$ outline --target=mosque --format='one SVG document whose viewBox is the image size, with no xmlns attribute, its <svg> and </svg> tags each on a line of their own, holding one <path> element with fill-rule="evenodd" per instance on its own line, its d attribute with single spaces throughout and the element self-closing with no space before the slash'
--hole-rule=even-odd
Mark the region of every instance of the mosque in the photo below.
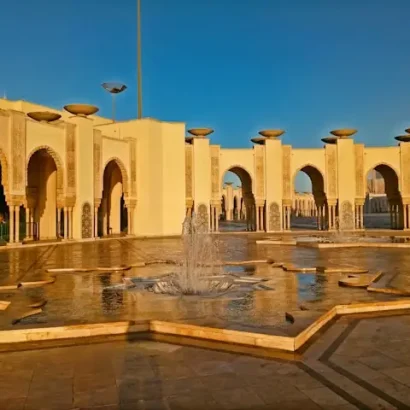
<svg viewBox="0 0 410 410">
<path fill-rule="evenodd" d="M 81 104 L 66 105 L 61 111 L 24 101 L 0 100 L 0 157 L 1 173 L 0 210 L 1 214 L 0 235 L 10 243 L 35 240 L 77 240 L 124 234 L 143 237 L 179 235 L 184 217 L 194 211 L 206 216 L 211 231 L 218 231 L 221 215 L 228 212 L 230 218 L 240 218 L 247 222 L 247 230 L 273 232 L 289 231 L 291 214 L 295 212 L 294 179 L 297 171 L 303 171 L 311 178 L 313 188 L 308 207 L 303 212 L 316 216 L 318 229 L 363 230 L 363 214 L 367 194 L 367 174 L 374 169 L 383 177 L 387 210 L 391 215 L 392 229 L 409 229 L 410 181 L 410 135 L 398 137 L 400 144 L 388 147 L 369 147 L 353 142 L 354 130 L 333 130 L 333 137 L 323 138 L 323 148 L 311 149 L 296 148 L 282 143 L 280 136 L 284 130 L 262 130 L 259 137 L 252 139 L 253 148 L 227 149 L 211 143 L 212 129 L 206 128 L 189 130 L 188 136 L 183 122 L 165 122 L 149 118 L 118 122 L 97 115 L 98 107 Z M 227 171 L 235 172 L 241 182 L 240 195 L 234 195 L 234 186 L 224 186 L 224 176 Z"/>
</svg>

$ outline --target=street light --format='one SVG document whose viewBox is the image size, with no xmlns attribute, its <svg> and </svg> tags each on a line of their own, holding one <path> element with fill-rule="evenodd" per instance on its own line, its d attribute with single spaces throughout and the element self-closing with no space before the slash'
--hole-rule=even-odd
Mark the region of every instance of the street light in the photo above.
<svg viewBox="0 0 410 410">
<path fill-rule="evenodd" d="M 137 118 L 140 119 L 142 118 L 142 74 L 141 41 L 141 0 L 137 0 L 137 87 L 138 111 Z"/>
<path fill-rule="evenodd" d="M 102 87 L 112 95 L 112 116 L 113 122 L 115 122 L 116 104 L 116 95 L 126 90 L 127 86 L 124 84 L 112 82 L 107 82 L 102 84 Z"/>
</svg>

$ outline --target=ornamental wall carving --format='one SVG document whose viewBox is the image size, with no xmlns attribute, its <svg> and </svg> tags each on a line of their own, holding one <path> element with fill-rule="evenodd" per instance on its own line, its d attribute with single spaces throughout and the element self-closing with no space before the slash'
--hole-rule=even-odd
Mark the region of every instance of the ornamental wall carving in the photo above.
<svg viewBox="0 0 410 410">
<path fill-rule="evenodd" d="M 9 120 L 10 116 L 8 111 L 2 110 L 0 108 L 0 149 L 4 151 L 3 152 L 8 154 L 9 152 L 8 148 L 9 146 Z"/>
<path fill-rule="evenodd" d="M 25 178 L 26 156 L 26 121 L 25 114 L 13 111 L 11 117 L 11 156 L 12 172 L 11 176 L 12 182 L 12 192 L 15 194 L 24 194 L 25 188 Z"/>
<path fill-rule="evenodd" d="M 364 198 L 366 195 L 365 180 L 366 176 L 364 174 L 364 144 L 355 144 L 355 171 L 356 193 L 356 197 L 360 198 Z"/>
<path fill-rule="evenodd" d="M 219 200 L 220 194 L 219 165 L 220 147 L 218 146 L 210 146 L 211 158 L 211 177 L 212 197 L 214 198 L 218 198 Z"/>
<path fill-rule="evenodd" d="M 264 198 L 265 194 L 264 189 L 265 185 L 264 176 L 265 173 L 264 168 L 264 147 L 260 145 L 256 145 L 258 146 L 254 146 L 255 162 L 256 187 L 256 197 L 259 198 Z"/>
<path fill-rule="evenodd" d="M 346 200 L 342 202 L 341 207 L 341 218 L 339 219 L 340 229 L 345 230 L 353 230 L 354 228 L 354 215 L 353 206 L 351 202 Z"/>
<path fill-rule="evenodd" d="M 292 147 L 288 145 L 282 145 L 282 160 L 283 182 L 283 198 L 288 199 L 292 198 L 291 163 L 291 151 Z"/>
<path fill-rule="evenodd" d="M 337 185 L 337 177 L 338 179 L 337 170 L 337 145 L 328 144 L 325 149 L 326 157 L 326 163 L 327 195 L 328 198 L 336 198 L 338 194 Z"/>
<path fill-rule="evenodd" d="M 401 159 L 401 171 L 400 169 L 401 177 L 401 193 L 403 197 L 410 197 L 410 143 L 400 143 Z"/>
<path fill-rule="evenodd" d="M 1 175 L 1 181 L 0 181 L 3 186 L 4 193 L 6 201 L 7 203 L 9 196 L 9 168 L 7 158 L 3 150 L 1 148 L 0 150 L 0 155 Z"/>
<path fill-rule="evenodd" d="M 94 130 L 93 137 L 93 158 L 94 180 L 94 203 L 98 202 L 98 199 L 101 199 L 102 195 L 102 138 L 102 134 L 100 130 Z"/>
<path fill-rule="evenodd" d="M 87 202 L 85 202 L 82 207 L 81 225 L 82 229 L 82 238 L 92 238 L 92 214 L 91 205 Z"/>
<path fill-rule="evenodd" d="M 186 194 L 186 198 L 193 198 L 192 181 L 192 169 L 193 163 L 192 165 L 193 157 L 193 146 L 188 144 L 186 145 L 185 146 L 185 174 Z"/>
<path fill-rule="evenodd" d="M 280 231 L 281 229 L 281 223 L 280 208 L 278 203 L 274 202 L 271 202 L 269 206 L 269 231 Z"/>
<path fill-rule="evenodd" d="M 207 205 L 203 204 L 200 204 L 198 207 L 198 214 L 197 218 L 199 227 L 205 231 L 209 230 L 208 229 L 209 224 L 208 213 L 208 209 Z"/>
<path fill-rule="evenodd" d="M 137 151 L 136 153 L 137 144 L 136 140 L 132 138 L 128 139 L 129 146 L 130 168 L 130 196 L 135 198 L 137 195 Z"/>
<path fill-rule="evenodd" d="M 76 194 L 76 137 L 75 133 L 76 129 L 76 124 L 66 123 L 65 141 L 66 153 L 66 196 L 70 198 L 75 198 Z"/>
</svg>

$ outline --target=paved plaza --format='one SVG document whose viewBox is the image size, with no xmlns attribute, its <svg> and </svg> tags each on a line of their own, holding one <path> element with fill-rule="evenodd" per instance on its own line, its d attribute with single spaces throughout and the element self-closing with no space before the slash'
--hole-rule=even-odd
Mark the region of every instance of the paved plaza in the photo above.
<svg viewBox="0 0 410 410">
<path fill-rule="evenodd" d="M 37 410 L 214 409 L 410 409 L 410 315 L 406 313 L 398 315 L 370 316 L 343 316 L 323 331 L 294 356 L 254 357 L 242 351 L 231 352 L 218 350 L 221 346 L 204 343 L 206 348 L 186 345 L 187 340 L 102 340 L 90 344 L 77 340 L 70 345 L 54 342 L 10 350 L 3 348 L 0 354 L 0 410 Z M 107 287 L 121 280 L 121 274 L 114 272 L 108 277 L 96 272 L 83 274 L 60 274 L 53 284 L 27 291 L 2 292 L 0 299 L 12 301 L 9 309 L 0 313 L 2 329 L 51 326 L 61 323 L 85 323 L 126 319 L 138 319 L 147 315 L 163 315 L 165 320 L 175 314 L 171 308 L 181 301 L 171 303 L 158 298 L 157 310 L 144 311 L 143 307 L 155 305 L 134 304 L 127 294 L 107 293 Z M 47 269 L 62 267 L 116 266 L 133 262 L 151 260 L 159 254 L 164 258 L 180 258 L 180 239 L 130 240 L 115 240 L 17 249 L 0 252 L 1 285 L 43 278 Z M 406 269 L 410 262 L 409 254 L 399 249 L 369 249 L 323 250 L 286 247 L 262 248 L 255 245 L 255 235 L 225 235 L 220 248 L 222 260 L 241 261 L 266 257 L 303 266 L 352 266 L 353 262 L 370 270 L 380 269 L 389 274 L 402 273 L 401 284 L 406 278 Z M 276 313 L 302 302 L 309 309 L 302 314 L 320 314 L 338 300 L 348 303 L 360 300 L 380 300 L 364 290 L 354 290 L 336 287 L 339 274 L 332 274 L 316 283 L 310 283 L 314 275 L 303 275 L 273 270 L 269 274 L 276 278 L 273 291 L 264 298 L 251 300 L 251 307 L 231 300 L 227 307 L 241 308 L 246 320 L 270 320 L 269 312 Z M 42 314 L 12 326 L 10 320 L 27 307 L 27 302 L 40 296 L 48 300 Z M 155 275 L 163 272 L 164 267 L 154 265 L 142 269 L 143 275 Z M 286 324 L 290 330 L 303 319 L 297 318 L 295 324 Z M 261 321 L 260 326 L 267 332 L 266 322 Z M 279 333 L 287 329 L 274 327 Z M 292 296 L 288 302 L 284 295 Z"/>
<path fill-rule="evenodd" d="M 295 361 L 260 358 L 211 350 L 152 341 L 125 341 L 0 353 L 0 409 L 5 410 L 59 410 L 90 409 L 98 410 L 165 409 L 305 409 L 410 409 L 410 315 L 400 315 L 375 318 L 343 317 L 332 326 Z"/>
</svg>

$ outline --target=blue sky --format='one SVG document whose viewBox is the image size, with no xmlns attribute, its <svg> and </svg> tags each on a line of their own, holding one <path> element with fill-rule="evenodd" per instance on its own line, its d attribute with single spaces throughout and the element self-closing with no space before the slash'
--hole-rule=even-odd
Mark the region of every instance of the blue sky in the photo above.
<svg viewBox="0 0 410 410">
<path fill-rule="evenodd" d="M 262 128 L 285 128 L 283 142 L 297 147 L 322 147 L 320 139 L 336 127 L 354 127 L 360 129 L 355 140 L 370 145 L 394 145 L 394 137 L 410 126 L 410 32 L 408 25 L 410 1 L 404 0 L 142 0 L 144 115 L 166 120 L 185 121 L 188 127 L 211 126 L 216 130 L 211 137 L 212 142 L 228 147 L 251 147 L 250 139 Z M 58 108 L 69 102 L 85 102 L 98 105 L 105 116 L 111 116 L 110 98 L 100 86 L 101 82 L 115 80 L 125 82 L 129 88 L 118 100 L 117 117 L 122 120 L 136 116 L 136 0 L 73 0 L 69 1 L 33 0 L 12 1 L 0 0 L 2 51 L 0 66 L 0 94 L 12 99 L 22 98 Z M 299 188 L 304 189 L 306 184 L 301 182 Z"/>
</svg>

